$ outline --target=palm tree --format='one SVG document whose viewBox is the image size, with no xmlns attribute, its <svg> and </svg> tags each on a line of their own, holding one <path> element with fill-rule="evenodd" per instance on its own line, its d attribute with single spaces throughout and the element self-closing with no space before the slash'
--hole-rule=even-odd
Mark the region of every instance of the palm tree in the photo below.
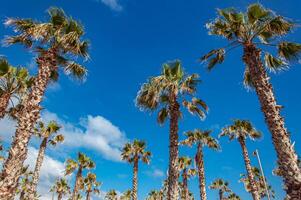
<svg viewBox="0 0 301 200">
<path fill-rule="evenodd" d="M 184 107 L 188 108 L 188 111 L 193 114 L 197 114 L 202 120 L 205 116 L 205 112 L 203 110 L 207 111 L 209 109 L 203 100 L 193 97 L 191 101 L 186 100 L 185 97 L 195 95 L 197 83 L 199 82 L 197 74 L 187 75 L 184 71 L 180 61 L 173 61 L 175 62 L 170 62 L 163 65 L 163 69 L 161 75 L 155 77 L 151 77 L 147 82 L 143 84 L 138 94 L 136 101 L 138 106 L 142 109 L 152 111 L 156 109 L 160 110 L 158 114 L 158 123 L 163 124 L 168 117 L 170 120 L 169 149 L 169 164 L 168 189 L 167 200 L 176 199 L 178 198 L 178 181 L 179 173 L 177 169 L 178 149 L 178 122 L 181 115 L 181 108 L 180 103 L 182 103 Z"/>
<path fill-rule="evenodd" d="M 77 172 L 74 187 L 72 195 L 71 200 L 77 200 L 77 196 L 81 187 L 83 183 L 83 178 L 82 176 L 83 170 L 87 169 L 91 169 L 95 167 L 95 163 L 88 157 L 84 154 L 80 152 L 79 151 L 77 160 L 69 159 L 66 162 L 66 168 L 65 175 L 69 175 L 73 173 L 73 172 L 77 170 Z"/>
<path fill-rule="evenodd" d="M 118 198 L 117 192 L 113 189 L 109 191 L 108 191 L 105 196 L 105 200 L 117 200 Z"/>
<path fill-rule="evenodd" d="M 216 64 L 224 61 L 226 51 L 238 47 L 242 47 L 243 53 L 242 59 L 246 65 L 244 77 L 244 81 L 247 86 L 255 89 L 261 105 L 261 109 L 265 117 L 265 120 L 272 135 L 272 139 L 276 150 L 279 166 L 284 172 L 284 180 L 286 187 L 287 196 L 291 199 L 297 199 L 300 197 L 301 185 L 301 170 L 298 166 L 297 159 L 297 155 L 293 145 L 290 139 L 289 133 L 285 127 L 284 119 L 281 115 L 281 110 L 282 106 L 277 105 L 272 85 L 269 80 L 270 78 L 267 73 L 267 70 L 272 71 L 278 71 L 288 67 L 289 61 L 297 60 L 301 52 L 301 44 L 285 41 L 283 41 L 283 37 L 290 33 L 297 25 L 290 21 L 270 10 L 265 8 L 259 4 L 253 4 L 248 7 L 247 12 L 240 12 L 234 9 L 225 9 L 219 10 L 217 19 L 207 25 L 210 34 L 225 37 L 230 43 L 225 48 L 215 49 L 210 52 L 201 59 L 205 60 L 209 59 L 208 69 L 212 69 Z M 277 48 L 278 55 L 274 56 L 266 51 L 262 57 L 261 45 L 266 50 L 273 47 Z M 264 59 L 265 67 L 263 64 L 262 59 Z"/>
<path fill-rule="evenodd" d="M 70 188 L 68 184 L 66 179 L 64 178 L 61 178 L 57 179 L 55 183 L 52 187 L 50 191 L 53 192 L 57 193 L 57 198 L 58 196 L 57 200 L 62 200 L 63 196 L 71 193 L 70 190 Z"/>
<path fill-rule="evenodd" d="M 275 198 L 275 192 L 271 186 L 267 184 L 267 188 L 266 189 L 265 183 L 267 183 L 266 179 L 261 175 L 260 170 L 256 167 L 252 167 L 252 172 L 254 176 L 255 183 L 258 189 L 258 192 L 261 198 L 264 198 L 268 196 L 267 193 L 268 192 L 272 198 Z M 247 192 L 250 192 L 251 190 L 250 182 L 247 175 L 245 174 L 241 174 L 240 182 L 244 183 L 245 188 Z"/>
<path fill-rule="evenodd" d="M 86 200 L 90 200 L 91 198 L 91 194 L 93 193 L 98 195 L 100 194 L 100 190 L 99 188 L 101 185 L 101 183 L 96 180 L 96 174 L 89 172 L 83 182 L 84 184 L 85 189 L 86 193 Z"/>
<path fill-rule="evenodd" d="M 54 8 L 50 8 L 48 12 L 49 14 L 49 21 L 45 22 L 41 22 L 28 19 L 10 18 L 6 20 L 5 24 L 14 28 L 17 35 L 11 36 L 6 38 L 6 44 L 9 45 L 18 43 L 23 44 L 33 50 L 33 52 L 37 52 L 37 57 L 38 73 L 33 82 L 30 93 L 23 104 L 24 107 L 18 120 L 18 126 L 15 133 L 15 136 L 10 149 L 8 159 L 5 161 L 1 175 L 0 190 L 0 198 L 12 199 L 15 193 L 21 169 L 26 158 L 27 154 L 27 147 L 35 124 L 39 118 L 39 114 L 41 109 L 40 105 L 47 87 L 51 80 L 56 80 L 58 77 L 58 70 L 61 66 L 64 72 L 82 80 L 85 76 L 87 71 L 84 66 L 76 63 L 78 57 L 88 57 L 87 51 L 88 45 L 87 41 L 81 41 L 84 31 L 82 25 L 70 17 L 66 16 L 62 9 Z"/>
<path fill-rule="evenodd" d="M 195 144 L 197 145 L 197 151 L 195 157 L 195 159 L 198 171 L 199 181 L 200 198 L 201 200 L 205 200 L 207 199 L 206 192 L 205 175 L 204 162 L 203 148 L 206 146 L 211 149 L 215 150 L 219 150 L 221 148 L 220 147 L 217 140 L 212 137 L 210 135 L 212 131 L 208 130 L 204 131 L 197 129 L 193 131 L 189 131 L 185 133 L 186 137 L 186 139 L 180 143 L 182 144 L 190 146 L 190 147 Z"/>
<path fill-rule="evenodd" d="M 32 180 L 33 172 L 28 170 L 29 166 L 26 166 L 22 168 L 21 179 L 20 177 L 19 182 L 17 190 L 17 194 L 20 194 L 19 197 L 20 200 L 25 200 L 25 197 L 28 192 L 29 192 L 29 187 L 28 187 L 32 182 Z"/>
<path fill-rule="evenodd" d="M 132 198 L 133 200 L 137 200 L 137 194 L 138 176 L 138 164 L 139 160 L 142 160 L 144 163 L 149 164 L 151 155 L 152 154 L 148 151 L 146 151 L 146 145 L 144 141 L 134 140 L 133 143 L 126 143 L 122 151 L 121 158 L 126 161 L 130 163 L 133 163 L 133 179 Z"/>
<path fill-rule="evenodd" d="M 241 198 L 237 195 L 235 193 L 231 193 L 230 196 L 229 194 L 227 198 L 226 196 L 226 200 L 241 200 Z"/>
<path fill-rule="evenodd" d="M 32 181 L 30 185 L 29 186 L 29 190 L 28 194 L 26 198 L 28 199 L 32 199 L 37 190 L 37 186 L 39 181 L 40 173 L 44 158 L 46 149 L 48 145 L 49 144 L 55 146 L 59 143 L 63 142 L 65 137 L 61 134 L 57 134 L 60 129 L 60 126 L 54 121 L 50 121 L 46 126 L 43 122 L 39 122 L 36 128 L 35 129 L 35 133 L 38 137 L 42 139 L 42 141 L 40 145 L 39 151 L 36 162 L 35 168 L 33 172 Z"/>
<path fill-rule="evenodd" d="M 184 156 L 183 157 L 179 157 L 178 162 L 178 168 L 181 173 L 182 171 L 182 181 L 183 187 L 182 196 L 184 200 L 188 200 L 190 199 L 189 194 L 188 183 L 188 179 L 196 174 L 196 170 L 190 167 L 192 163 L 192 159 L 188 157 Z"/>
<path fill-rule="evenodd" d="M 131 195 L 132 197 L 131 190 L 127 190 L 124 192 L 123 193 L 120 197 L 120 200 L 131 200 Z"/>
<path fill-rule="evenodd" d="M 146 200 L 163 200 L 164 198 L 163 192 L 160 190 L 153 190 L 149 192 L 147 197 Z"/>
<path fill-rule="evenodd" d="M 251 190 L 250 191 L 254 200 L 260 200 L 260 197 L 258 193 L 258 189 L 257 189 L 252 171 L 251 163 L 246 145 L 246 139 L 249 138 L 253 140 L 257 139 L 261 137 L 261 133 L 255 129 L 251 123 L 249 121 L 245 120 L 234 120 L 232 125 L 223 128 L 221 134 L 218 136 L 228 136 L 231 141 L 235 139 L 237 139 L 239 143 L 241 146 L 244 160 L 248 176 L 248 177 L 250 181 Z"/>
<path fill-rule="evenodd" d="M 11 66 L 6 59 L 2 58 L 0 58 L 0 119 L 4 117 L 5 115 L 10 102 L 12 102 L 13 98 L 20 99 L 29 91 L 27 91 L 30 86 L 33 79 L 30 77 L 28 72 L 26 68 L 16 67 Z"/>
<path fill-rule="evenodd" d="M 223 180 L 224 179 L 217 179 L 208 187 L 211 189 L 213 189 L 218 190 L 219 194 L 219 199 L 221 200 L 225 200 L 224 195 L 224 193 L 228 193 L 232 192 L 230 188 L 229 189 L 229 184 L 228 182 Z"/>
</svg>

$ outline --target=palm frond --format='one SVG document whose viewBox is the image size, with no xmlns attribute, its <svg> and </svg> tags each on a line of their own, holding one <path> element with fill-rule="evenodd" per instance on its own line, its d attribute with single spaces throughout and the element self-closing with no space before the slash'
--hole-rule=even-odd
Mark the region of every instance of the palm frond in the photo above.
<svg viewBox="0 0 301 200">
<path fill-rule="evenodd" d="M 290 61 L 299 60 L 300 58 L 301 48 L 301 44 L 290 42 L 282 42 L 278 44 L 278 52 L 279 56 L 280 56 L 288 61 Z"/>
<path fill-rule="evenodd" d="M 264 59 L 265 61 L 265 66 L 270 70 L 274 72 L 283 70 L 283 69 L 287 68 L 288 64 L 280 58 L 277 58 L 268 53 L 265 53 Z"/>
</svg>

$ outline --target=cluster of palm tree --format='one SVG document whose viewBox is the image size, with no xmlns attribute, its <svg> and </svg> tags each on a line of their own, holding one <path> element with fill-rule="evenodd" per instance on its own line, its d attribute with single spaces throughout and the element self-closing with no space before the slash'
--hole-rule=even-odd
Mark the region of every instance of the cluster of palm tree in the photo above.
<svg viewBox="0 0 301 200">
<path fill-rule="evenodd" d="M 13 200 L 18 193 L 20 199 L 39 199 L 37 188 L 46 148 L 64 141 L 64 136 L 59 134 L 60 126 L 54 121 L 46 123 L 41 121 L 40 114 L 42 109 L 41 104 L 48 85 L 52 82 L 58 80 L 60 71 L 79 80 L 85 79 L 87 72 L 86 68 L 79 63 L 89 58 L 88 51 L 89 43 L 83 38 L 84 32 L 83 26 L 75 20 L 65 14 L 63 10 L 51 7 L 48 11 L 49 19 L 45 22 L 30 19 L 10 18 L 6 19 L 5 25 L 13 28 L 15 34 L 5 38 L 4 42 L 7 46 L 15 44 L 22 44 L 35 55 L 38 72 L 35 76 L 31 76 L 26 68 L 11 66 L 5 57 L 0 59 L 0 118 L 9 117 L 17 121 L 16 131 L 7 157 L 3 157 L 4 162 L 0 176 L 0 199 Z M 218 10 L 218 15 L 216 19 L 206 25 L 210 34 L 225 38 L 229 42 L 224 47 L 212 50 L 200 59 L 208 64 L 208 70 L 212 70 L 217 64 L 222 64 L 227 53 L 236 48 L 241 48 L 243 53 L 242 60 L 245 64 L 244 83 L 246 87 L 255 91 L 258 97 L 262 112 L 271 135 L 278 159 L 276 173 L 283 178 L 284 188 L 286 192 L 286 200 L 301 200 L 301 170 L 298 157 L 281 113 L 282 106 L 278 106 L 268 72 L 282 70 L 288 67 L 290 62 L 298 60 L 301 52 L 301 44 L 281 40 L 296 27 L 295 23 L 258 4 L 251 4 L 244 13 L 231 8 Z M 200 81 L 198 74 L 186 74 L 180 60 L 164 63 L 162 73 L 149 79 L 141 86 L 136 99 L 136 105 L 142 110 L 151 112 L 158 111 L 157 122 L 162 125 L 169 120 L 169 156 L 168 175 L 160 190 L 152 190 L 146 199 L 188 200 L 194 198 L 188 187 L 188 181 L 193 176 L 198 176 L 200 195 L 200 199 L 207 200 L 206 189 L 204 159 L 204 146 L 217 151 L 221 149 L 218 140 L 212 136 L 212 131 L 196 129 L 185 133 L 186 138 L 179 142 L 179 127 L 180 119 L 184 117 L 186 111 L 204 120 L 209 109 L 205 101 L 197 97 L 197 86 Z M 59 200 L 68 195 L 73 200 L 81 199 L 84 193 L 86 199 L 89 200 L 93 194 L 100 194 L 100 183 L 92 171 L 95 167 L 95 163 L 89 157 L 79 152 L 76 160 L 70 159 L 66 161 L 65 177 L 58 177 L 51 191 L 57 194 Z M 269 198 L 274 196 L 274 192 L 261 171 L 252 166 L 246 144 L 246 139 L 258 139 L 262 134 L 247 120 L 234 120 L 232 124 L 224 127 L 219 136 L 228 136 L 230 140 L 236 139 L 241 147 L 246 169 L 246 173 L 242 175 L 240 180 L 254 200 L 258 200 L 266 196 Z M 125 144 L 121 156 L 123 160 L 133 165 L 133 184 L 132 189 L 120 194 L 113 189 L 106 193 L 105 198 L 109 200 L 124 199 L 137 200 L 139 161 L 149 164 L 151 156 L 144 141 L 136 140 L 130 143 Z M 34 170 L 30 171 L 24 164 L 28 151 L 28 145 L 33 135 L 39 136 L 41 142 Z M 208 188 L 218 190 L 220 200 L 240 199 L 229 187 L 229 182 L 217 178 Z M 191 158 L 185 156 L 179 157 L 179 149 L 181 145 L 196 146 L 195 157 Z M 68 182 L 70 174 L 76 174 L 72 192 Z M 273 53 L 269 53 L 270 47 Z"/>
</svg>

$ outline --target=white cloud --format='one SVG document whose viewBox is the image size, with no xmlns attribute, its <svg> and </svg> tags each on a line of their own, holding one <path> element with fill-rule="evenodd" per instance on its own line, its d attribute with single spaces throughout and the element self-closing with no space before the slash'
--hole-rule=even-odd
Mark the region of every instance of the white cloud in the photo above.
<svg viewBox="0 0 301 200">
<path fill-rule="evenodd" d="M 147 176 L 152 177 L 159 178 L 164 177 L 165 174 L 164 173 L 162 170 L 155 168 L 151 169 L 153 170 L 149 170 L 144 172 Z"/>
<path fill-rule="evenodd" d="M 57 177 L 59 177 L 63 176 L 64 170 L 64 163 L 54 159 L 54 158 L 45 155 L 43 163 L 41 168 L 40 179 L 38 186 L 38 192 L 41 196 L 40 200 L 50 200 L 52 196 L 49 191 L 51 187 L 55 181 Z M 29 170 L 33 170 L 35 165 L 37 156 L 38 154 L 38 150 L 32 147 L 28 147 L 28 157 L 25 162 L 25 165 L 29 165 Z"/>
<path fill-rule="evenodd" d="M 121 11 L 123 9 L 121 5 L 119 4 L 118 0 L 101 0 L 101 2 L 111 8 L 112 10 L 117 11 Z"/>
</svg>

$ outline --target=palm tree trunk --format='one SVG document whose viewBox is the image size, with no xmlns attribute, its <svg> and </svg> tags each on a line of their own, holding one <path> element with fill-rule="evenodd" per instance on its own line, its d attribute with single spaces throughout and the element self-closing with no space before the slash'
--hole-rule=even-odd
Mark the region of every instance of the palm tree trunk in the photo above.
<svg viewBox="0 0 301 200">
<path fill-rule="evenodd" d="M 27 156 L 28 146 L 29 141 L 31 137 L 34 126 L 39 117 L 40 112 L 41 108 L 39 104 L 40 104 L 42 100 L 48 83 L 50 79 L 51 71 L 55 65 L 55 61 L 53 59 L 55 54 L 54 50 L 50 50 L 44 55 L 36 60 L 39 66 L 38 74 L 33 84 L 31 93 L 29 95 L 28 99 L 24 103 L 24 107 L 18 121 L 18 126 L 15 133 L 8 157 L 5 162 L 0 176 L 0 199 L 11 200 L 14 198 L 16 191 L 18 181 L 20 176 L 22 172 L 23 164 Z"/>
<path fill-rule="evenodd" d="M 259 197 L 257 186 L 256 188 L 256 183 L 254 179 L 254 176 L 252 170 L 251 164 L 248 153 L 245 142 L 244 138 L 239 137 L 238 140 L 240 144 L 242 149 L 243 155 L 244 160 L 247 172 L 249 181 L 250 183 L 251 195 L 252 193 L 253 200 L 260 200 L 260 195 Z"/>
<path fill-rule="evenodd" d="M 279 167 L 283 174 L 285 189 L 287 193 L 287 199 L 301 199 L 301 170 L 298 166 L 297 157 L 294 147 L 290 140 L 289 134 L 285 127 L 284 119 L 280 113 L 280 106 L 277 105 L 275 97 L 273 92 L 273 88 L 269 81 L 269 78 L 262 64 L 260 56 L 261 52 L 255 45 L 251 43 L 252 44 L 246 44 L 244 48 L 244 60 L 248 67 L 249 67 L 251 78 L 261 105 L 261 109 L 264 114 L 266 123 L 272 135 L 272 139 L 277 153 Z"/>
<path fill-rule="evenodd" d="M 184 168 L 182 176 L 183 184 L 183 194 L 184 200 L 189 200 L 189 194 L 188 185 L 187 170 L 185 169 Z"/>
<path fill-rule="evenodd" d="M 90 191 L 87 191 L 86 196 L 86 200 L 90 200 Z"/>
<path fill-rule="evenodd" d="M 8 93 L 3 93 L 5 94 L 1 95 L 0 100 L 0 119 L 1 119 L 5 116 L 7 107 L 8 107 L 10 98 L 11 95 Z"/>
<path fill-rule="evenodd" d="M 136 155 L 134 159 L 133 175 L 133 183 L 132 196 L 132 200 L 137 200 L 137 194 L 138 178 L 138 158 Z"/>
<path fill-rule="evenodd" d="M 28 199 L 34 199 L 35 194 L 36 194 L 38 182 L 39 182 L 40 172 L 41 168 L 44 158 L 46 148 L 47 144 L 48 138 L 44 138 L 41 143 L 35 167 L 32 178 L 32 183 L 30 183 L 28 193 L 27 192 Z"/>
<path fill-rule="evenodd" d="M 195 157 L 197 167 L 198 171 L 199 181 L 200 199 L 202 200 L 206 200 L 207 198 L 206 193 L 205 176 L 204 164 L 203 151 L 202 146 L 199 142 L 197 149 L 197 153 Z"/>
<path fill-rule="evenodd" d="M 220 200 L 224 200 L 223 195 L 223 191 L 221 190 L 219 190 L 219 198 Z"/>
<path fill-rule="evenodd" d="M 174 94 L 171 98 L 170 109 L 170 133 L 169 144 L 169 164 L 168 181 L 168 185 L 167 200 L 177 200 L 178 198 L 178 180 L 179 176 L 178 165 L 178 129 L 179 109 L 179 104 L 175 95 Z"/>
<path fill-rule="evenodd" d="M 77 197 L 79 190 L 80 179 L 82 178 L 82 166 L 80 166 L 77 172 L 75 183 L 74 188 L 72 195 L 71 200 L 77 200 Z"/>
<path fill-rule="evenodd" d="M 58 200 L 62 200 L 63 194 L 62 193 L 58 193 Z"/>
</svg>

